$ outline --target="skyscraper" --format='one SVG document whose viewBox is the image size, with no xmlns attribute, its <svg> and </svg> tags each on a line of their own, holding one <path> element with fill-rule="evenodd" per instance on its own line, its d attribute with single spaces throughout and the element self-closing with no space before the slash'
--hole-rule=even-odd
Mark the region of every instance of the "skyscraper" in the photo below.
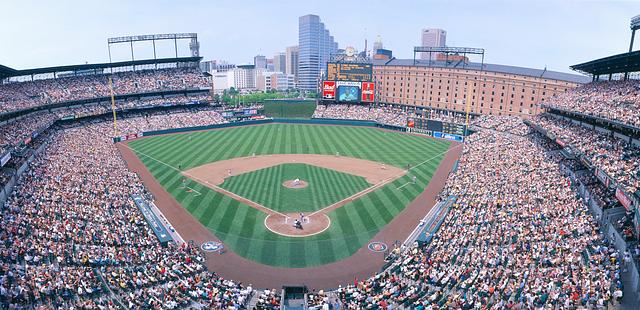
<svg viewBox="0 0 640 310">
<path fill-rule="evenodd" d="M 266 70 L 269 71 L 274 71 L 274 59 L 272 58 L 266 58 Z"/>
<path fill-rule="evenodd" d="M 446 31 L 441 29 L 422 29 L 421 36 L 421 46 L 426 47 L 446 47 Z M 429 53 L 422 53 L 421 59 L 429 59 Z M 438 56 L 435 54 L 431 54 L 431 59 L 434 59 Z"/>
<path fill-rule="evenodd" d="M 273 60 L 274 71 L 277 72 L 286 73 L 286 63 L 287 65 L 286 58 L 286 54 L 281 52 L 275 54 Z"/>
<path fill-rule="evenodd" d="M 290 74 L 295 76 L 295 79 L 297 83 L 298 73 L 299 50 L 299 46 L 291 46 L 286 48 L 286 74 Z"/>
<path fill-rule="evenodd" d="M 267 65 L 267 60 L 265 56 L 261 55 L 258 55 L 254 57 L 254 64 L 255 68 L 262 68 L 266 69 Z"/>
<path fill-rule="evenodd" d="M 375 42 L 374 41 L 373 48 L 373 54 L 376 54 L 376 51 L 380 49 L 383 49 L 383 45 L 382 40 L 380 35 L 378 35 Z"/>
<path fill-rule="evenodd" d="M 300 90 L 316 91 L 318 83 L 321 73 L 325 68 L 331 54 L 337 52 L 337 44 L 317 15 L 306 15 L 299 17 L 299 50 L 298 73 L 298 86 Z"/>
</svg>

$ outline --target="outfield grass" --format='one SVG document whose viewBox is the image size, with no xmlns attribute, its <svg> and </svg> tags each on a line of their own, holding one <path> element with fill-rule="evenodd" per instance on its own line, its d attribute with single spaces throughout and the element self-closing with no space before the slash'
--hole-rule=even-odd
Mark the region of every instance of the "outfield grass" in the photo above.
<svg viewBox="0 0 640 310">
<path fill-rule="evenodd" d="M 267 117 L 278 118 L 303 118 L 307 119 L 311 118 L 316 108 L 316 104 L 315 100 L 275 100 L 273 101 L 264 101 L 264 107 L 265 111 L 264 112 Z"/>
<path fill-rule="evenodd" d="M 249 259 L 269 265 L 287 267 L 308 267 L 330 263 L 350 256 L 363 246 L 426 187 L 449 146 L 448 142 L 370 128 L 354 127 L 280 124 L 270 124 L 153 137 L 131 141 L 129 145 L 158 181 L 178 202 L 236 253 Z M 308 238 L 290 238 L 271 233 L 263 224 L 266 214 L 192 181 L 186 184 L 203 195 L 195 195 L 182 189 L 182 176 L 174 168 L 181 164 L 184 170 L 211 162 L 244 156 L 270 154 L 319 154 L 332 155 L 337 152 L 346 156 L 387 163 L 402 168 L 409 164 L 416 167 L 410 173 L 367 195 L 329 213 L 332 225 L 323 233 Z M 409 184 L 400 191 L 396 188 L 411 181 L 411 175 L 417 175 L 417 184 Z M 255 190 L 260 191 L 260 184 L 255 184 Z"/>
<path fill-rule="evenodd" d="M 231 177 L 226 179 L 221 187 L 273 210 L 284 213 L 309 212 L 321 209 L 370 187 L 365 178 L 320 167 L 303 164 L 283 164 Z M 308 187 L 299 189 L 284 188 L 282 182 L 298 178 L 308 182 Z"/>
</svg>

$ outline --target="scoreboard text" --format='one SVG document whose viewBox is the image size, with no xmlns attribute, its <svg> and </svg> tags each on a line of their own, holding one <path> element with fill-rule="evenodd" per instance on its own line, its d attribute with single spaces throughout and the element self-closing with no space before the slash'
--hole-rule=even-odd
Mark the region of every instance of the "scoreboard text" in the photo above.
<svg viewBox="0 0 640 310">
<path fill-rule="evenodd" d="M 372 64 L 358 63 L 327 63 L 327 80 L 355 81 L 372 81 Z"/>
<path fill-rule="evenodd" d="M 440 132 L 446 134 L 451 134 L 455 135 L 464 136 L 466 128 L 466 125 L 427 119 L 421 118 L 409 118 L 407 121 L 407 127 L 424 130 L 427 130 L 435 132 Z"/>
</svg>

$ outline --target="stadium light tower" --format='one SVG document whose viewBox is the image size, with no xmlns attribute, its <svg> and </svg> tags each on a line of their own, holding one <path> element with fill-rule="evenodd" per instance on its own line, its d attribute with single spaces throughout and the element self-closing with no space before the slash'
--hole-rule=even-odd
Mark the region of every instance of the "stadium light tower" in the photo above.
<svg viewBox="0 0 640 310">
<path fill-rule="evenodd" d="M 192 37 L 189 46 L 191 52 L 191 56 L 194 57 L 199 57 L 199 51 L 200 45 L 197 39 L 197 35 L 196 37 Z"/>
<path fill-rule="evenodd" d="M 633 48 L 634 39 L 635 35 L 635 31 L 638 29 L 640 29 L 640 15 L 637 15 L 631 19 L 630 26 L 632 32 L 631 37 L 630 45 L 629 48 L 629 52 L 631 52 Z"/>
<path fill-rule="evenodd" d="M 631 19 L 630 24 L 631 32 L 632 30 L 630 44 L 628 53 L 631 53 L 633 49 L 634 39 L 635 35 L 635 31 L 640 28 L 640 15 L 637 15 L 632 18 Z M 624 80 L 628 80 L 629 72 L 625 72 L 624 75 Z"/>
</svg>

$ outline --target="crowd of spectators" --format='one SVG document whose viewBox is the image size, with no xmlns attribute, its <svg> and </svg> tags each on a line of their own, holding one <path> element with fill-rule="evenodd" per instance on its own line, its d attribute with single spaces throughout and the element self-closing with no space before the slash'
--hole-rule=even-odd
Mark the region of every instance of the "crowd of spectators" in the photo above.
<svg viewBox="0 0 640 310">
<path fill-rule="evenodd" d="M 549 115 L 543 114 L 532 118 L 532 121 L 548 131 L 553 133 L 560 139 L 576 148 L 585 154 L 595 166 L 603 170 L 629 193 L 634 193 L 640 189 L 640 148 L 634 145 L 622 140 L 595 130 L 585 128 L 570 121 L 559 119 Z"/>
<path fill-rule="evenodd" d="M 408 113 L 401 110 L 396 110 L 389 108 L 376 107 L 372 105 L 359 105 L 337 104 L 332 104 L 328 105 L 318 105 L 312 117 L 315 118 L 342 119 L 363 120 L 374 121 L 385 124 L 404 127 L 407 123 L 407 119 L 411 114 Z"/>
<path fill-rule="evenodd" d="M 392 269 L 333 291 L 310 294 L 306 306 L 315 309 L 326 309 L 338 302 L 346 309 L 394 308 L 403 307 L 420 309 L 465 308 L 603 308 L 623 298 L 620 277 L 622 257 L 610 244 L 576 194 L 575 186 L 562 172 L 559 155 L 549 150 L 547 143 L 519 119 L 511 117 L 481 117 L 473 123 L 482 130 L 467 138 L 457 170 L 448 179 L 441 197 L 457 196 L 441 227 L 428 243 L 414 245 L 402 252 L 394 250 Z M 0 307 L 65 307 L 116 309 L 121 305 L 127 308 L 244 308 L 254 299 L 256 309 L 279 309 L 281 296 L 274 290 L 255 291 L 252 286 L 225 279 L 206 269 L 203 256 L 196 247 L 186 244 L 161 246 L 130 197 L 134 194 L 145 196 L 146 192 L 137 175 L 129 171 L 111 141 L 113 130 L 110 122 L 92 121 L 80 126 L 58 130 L 46 148 L 31 164 L 0 211 Z M 630 190 L 638 188 L 638 149 L 617 140 L 547 116 L 539 116 L 532 120 L 587 154 L 593 162 Z M 217 111 L 206 109 L 186 109 L 170 113 L 128 115 L 117 123 L 121 134 L 224 123 L 225 119 Z M 318 105 L 313 117 L 323 118 L 368 120 L 404 127 L 408 117 L 417 117 L 414 112 L 392 106 L 336 105 Z M 174 80 L 175 72 L 161 73 L 154 72 L 120 73 L 117 89 L 177 88 L 198 83 L 200 77 L 195 75 Z M 63 115 L 63 111 L 43 112 L 0 126 L 0 141 L 19 141 Z M 98 93 L 103 90 L 100 83 L 79 78 L 46 82 L 57 83 L 66 91 L 43 93 L 42 97 L 58 100 L 86 95 L 87 87 Z M 6 94 L 23 93 L 38 97 L 31 85 L 9 84 L 7 93 L 0 92 L 0 107 Z M 97 104 L 90 107 L 75 107 L 72 113 L 93 113 L 109 107 Z M 165 104 L 161 99 L 122 103 L 119 107 Z M 432 119 L 462 122 L 461 117 L 429 113 Z M 616 223 L 627 237 L 630 216 Z M 591 179 L 583 179 L 594 194 L 601 195 Z"/>
<path fill-rule="evenodd" d="M 627 211 L 624 216 L 619 219 L 615 222 L 615 225 L 624 240 L 629 243 L 632 242 L 636 243 L 638 241 L 638 237 L 635 231 L 634 223 L 633 219 L 635 214 L 631 211 Z"/>
<path fill-rule="evenodd" d="M 268 289 L 259 293 L 257 300 L 255 304 L 254 308 L 258 310 L 275 310 L 280 309 L 281 298 L 282 296 L 274 289 Z"/>
<path fill-rule="evenodd" d="M 590 198 L 594 199 L 599 207 L 603 210 L 619 207 L 621 206 L 620 202 L 615 198 L 615 191 L 607 187 L 601 182 L 591 173 L 585 173 L 579 176 L 579 180 L 586 188 L 590 194 Z"/>
<path fill-rule="evenodd" d="M 474 120 L 471 124 L 478 127 L 486 129 L 490 129 L 502 132 L 506 132 L 517 135 L 523 136 L 529 134 L 531 131 L 530 127 L 523 123 L 521 118 L 510 116 L 492 116 L 482 115 L 474 119 Z"/>
<path fill-rule="evenodd" d="M 21 166 L 31 152 L 23 150 L 35 149 L 48 139 L 51 133 L 56 131 L 56 126 L 46 129 L 54 120 L 53 114 L 46 112 L 35 112 L 22 119 L 13 120 L 9 123 L 0 126 L 0 142 L 4 143 L 0 150 L 0 156 L 4 156 L 7 151 L 13 151 L 9 161 L 0 170 L 0 192 L 16 173 L 16 169 Z M 124 131 L 119 131 L 120 135 L 135 134 L 144 131 L 157 130 L 180 127 L 188 127 L 217 124 L 227 122 L 219 113 L 208 108 L 185 108 L 175 109 L 168 113 L 164 111 L 155 111 L 155 113 L 142 113 L 132 114 L 135 118 L 121 120 L 119 128 Z M 96 124 L 96 126 L 111 134 L 115 134 L 111 122 Z M 37 136 L 33 137 L 37 131 Z M 87 121 L 91 123 L 96 121 Z"/>
<path fill-rule="evenodd" d="M 333 307 L 338 304 L 337 295 L 333 292 L 326 293 L 324 290 L 321 290 L 316 293 L 314 292 L 308 294 L 306 303 L 307 309 L 312 310 L 327 310 Z"/>
<path fill-rule="evenodd" d="M 426 110 L 424 114 L 420 112 L 416 113 L 415 109 L 408 107 L 396 107 L 389 105 L 372 105 L 328 104 L 326 105 L 318 105 L 313 115 L 313 118 L 342 119 L 361 120 L 375 121 L 379 123 L 401 127 L 406 127 L 408 118 L 426 118 L 434 120 L 439 120 L 445 122 L 459 123 L 461 124 L 465 123 L 465 118 L 459 114 L 439 112 L 432 110 Z"/>
<path fill-rule="evenodd" d="M 637 127 L 640 127 L 640 81 L 634 80 L 626 81 L 610 81 L 590 83 L 557 95 L 549 99 L 547 103 L 550 106 L 573 111 L 617 121 Z"/>
<path fill-rule="evenodd" d="M 77 76 L 0 84 L 0 113 L 24 109 L 42 105 L 60 102 L 110 96 L 109 78 L 112 78 L 115 95 L 124 94 L 141 93 L 164 90 L 177 90 L 204 87 L 209 87 L 207 80 L 197 68 L 172 68 L 165 69 L 121 72 L 110 75 L 102 74 Z"/>
<path fill-rule="evenodd" d="M 22 118 L 10 120 L 9 122 L 0 126 L 0 156 L 13 147 L 31 137 L 33 133 L 50 126 L 57 118 L 55 115 L 44 111 L 42 112 L 36 112 Z"/>
<path fill-rule="evenodd" d="M 149 98 L 129 100 L 124 100 L 116 101 L 116 109 L 127 109 L 149 107 L 154 107 L 170 105 L 181 105 L 193 102 L 198 102 L 210 100 L 211 96 L 207 93 L 208 94 L 203 94 L 184 96 L 182 95 L 163 98 Z"/>
<path fill-rule="evenodd" d="M 115 101 L 115 107 L 117 111 L 133 109 L 147 108 L 174 105 L 182 105 L 194 102 L 202 102 L 210 100 L 210 95 L 208 94 L 198 94 L 185 96 L 183 95 L 176 95 L 169 97 L 155 97 L 137 98 Z M 68 117 L 68 116 L 81 117 L 108 113 L 112 111 L 111 102 L 101 102 L 78 106 L 54 109 L 52 112 L 59 118 Z"/>
<path fill-rule="evenodd" d="M 218 111 L 207 109 L 185 109 L 183 110 L 173 111 L 173 113 L 163 113 L 150 115 L 137 113 L 138 116 L 131 116 L 127 118 L 120 119 L 117 124 L 120 135 L 134 134 L 146 131 L 152 131 L 173 128 L 193 127 L 200 126 L 219 124 L 227 122 Z M 99 126 L 105 130 L 113 131 L 112 124 L 102 123 Z"/>
<path fill-rule="evenodd" d="M 471 136 L 465 145 L 458 169 L 447 181 L 443 196 L 456 195 L 458 198 L 430 243 L 412 247 L 400 257 L 398 266 L 367 280 L 338 290 L 341 299 L 348 309 L 358 309 L 374 307 L 403 306 L 418 309 L 467 308 L 509 308 L 516 309 L 539 308 L 593 308 L 611 305 L 622 297 L 622 285 L 620 279 L 620 258 L 616 250 L 610 246 L 594 220 L 577 196 L 569 181 L 560 171 L 558 163 L 560 159 L 547 150 L 540 137 L 530 135 L 526 137 L 485 130 Z"/>
<path fill-rule="evenodd" d="M 145 195 L 145 190 L 136 174 L 129 172 L 110 139 L 111 127 L 109 123 L 98 123 L 57 131 L 44 151 L 31 163 L 0 212 L 0 303 L 3 308 L 29 305 L 37 307 L 97 307 L 114 308 L 118 303 L 130 308 L 176 308 L 194 305 L 216 308 L 239 308 L 247 304 L 253 293 L 252 288 L 219 277 L 205 270 L 203 256 L 193 247 L 186 244 L 165 248 L 161 246 L 130 198 L 132 194 Z M 158 115 L 123 120 L 122 125 L 129 130 L 151 130 L 223 121 L 219 113 L 207 110 L 188 113 Z"/>
<path fill-rule="evenodd" d="M 7 123 L 0 125 L 0 156 L 31 137 L 33 133 L 48 127 L 55 121 L 62 118 L 71 117 L 82 117 L 95 115 L 99 115 L 111 112 L 111 108 L 110 103 L 95 103 L 86 105 L 61 108 L 58 108 L 51 111 L 45 110 L 32 113 L 19 118 L 9 120 Z M 124 100 L 116 101 L 116 107 L 118 111 L 126 109 L 172 105 L 181 105 L 192 102 L 199 102 L 211 99 L 208 93 L 188 96 L 183 95 L 166 98 L 146 98 L 130 100 Z M 195 120 L 192 124 L 201 124 L 206 120 L 200 119 L 200 121 Z M 186 123 L 182 119 L 180 123 Z M 216 119 L 215 122 L 220 121 Z"/>
</svg>

